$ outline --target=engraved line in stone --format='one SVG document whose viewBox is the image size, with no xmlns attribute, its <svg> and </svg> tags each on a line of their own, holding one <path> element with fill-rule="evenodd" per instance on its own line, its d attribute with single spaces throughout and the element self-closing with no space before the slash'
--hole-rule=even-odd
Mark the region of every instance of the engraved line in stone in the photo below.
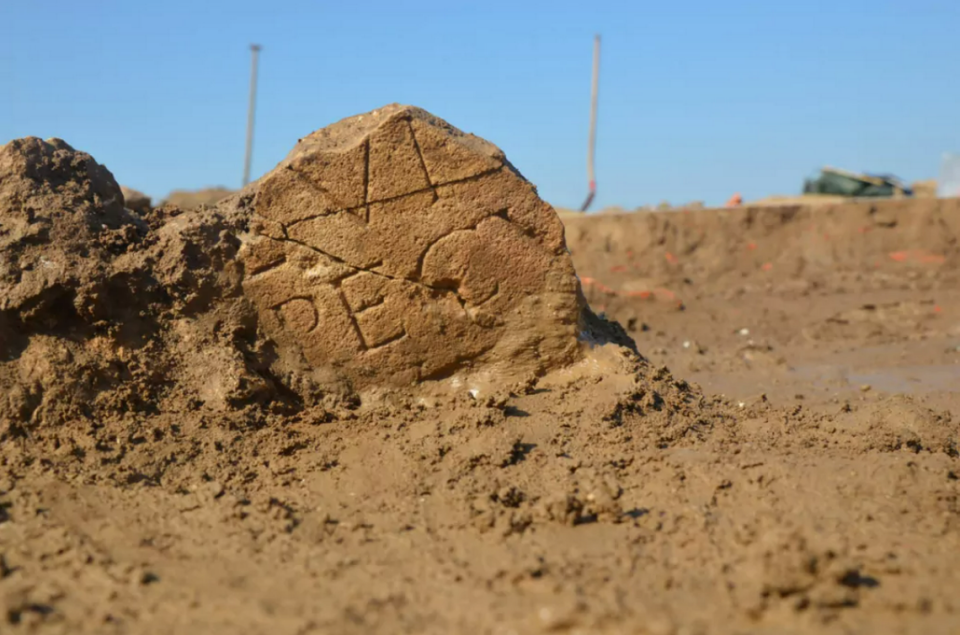
<svg viewBox="0 0 960 635">
<path fill-rule="evenodd" d="M 297 179 L 316 191 L 325 196 L 329 201 L 335 205 L 335 209 L 328 210 L 315 216 L 324 216 L 333 214 L 348 208 L 339 202 L 327 189 L 320 185 L 292 166 L 288 166 L 288 169 L 291 170 Z"/>
<path fill-rule="evenodd" d="M 287 257 L 285 254 L 280 256 L 277 260 L 269 262 L 260 267 L 254 269 L 248 274 L 247 279 L 252 279 L 268 273 L 278 268 L 287 262 Z"/>
<path fill-rule="evenodd" d="M 415 149 L 417 153 L 422 170 L 433 194 L 433 202 L 436 202 L 439 198 L 437 191 L 427 167 L 423 154 L 410 119 L 407 119 L 408 126 Z"/>
<path fill-rule="evenodd" d="M 337 288 L 337 295 L 358 338 L 362 349 L 365 350 L 369 350 L 369 347 L 365 339 L 361 329 L 351 308 L 341 288 Z"/>
<path fill-rule="evenodd" d="M 370 139 L 366 138 L 364 145 L 364 173 L 363 184 L 364 194 L 363 198 L 365 214 L 364 215 L 365 220 L 369 223 L 370 210 L 369 197 L 370 169 Z"/>
<path fill-rule="evenodd" d="M 366 272 L 391 280 L 399 280 L 407 282 L 429 289 L 437 291 L 452 292 L 449 288 L 443 287 L 435 287 L 422 282 L 423 281 L 397 277 L 369 268 L 359 267 L 347 262 L 341 258 L 306 243 L 292 238 L 280 239 L 269 236 L 263 235 L 264 238 L 278 242 L 288 242 L 306 248 L 322 255 L 337 263 L 353 269 L 358 272 Z M 374 267 L 382 266 L 383 261 L 378 261 L 371 266 Z M 350 276 L 345 276 L 342 280 Z"/>
<path fill-rule="evenodd" d="M 495 217 L 504 218 L 508 210 L 504 208 L 480 219 L 471 226 L 461 229 L 453 230 L 439 237 L 425 247 L 419 256 L 415 271 L 418 279 L 422 278 L 423 274 L 423 266 L 427 255 L 435 245 L 445 238 L 458 232 L 471 231 L 475 231 L 479 225 L 490 218 Z M 435 287 L 438 288 L 447 288 L 445 287 Z"/>
<path fill-rule="evenodd" d="M 476 180 L 495 174 L 504 169 L 502 166 L 475 175 L 438 184 L 434 186 L 423 188 L 402 194 L 384 198 L 369 202 L 367 206 L 383 203 L 387 203 L 418 194 L 433 191 L 436 193 L 436 188 L 459 184 Z M 341 212 L 346 212 L 361 216 L 358 212 L 362 211 L 363 207 L 354 207 L 328 211 L 294 221 L 285 226 L 289 228 L 300 223 Z"/>
<path fill-rule="evenodd" d="M 386 296 L 380 296 L 377 301 L 370 304 L 366 305 L 359 309 L 355 310 L 355 313 L 361 314 L 375 307 L 383 305 L 386 301 Z"/>
<path fill-rule="evenodd" d="M 458 290 L 449 288 L 430 285 L 418 280 L 413 280 L 406 278 L 400 278 L 367 268 L 357 267 L 335 256 L 313 246 L 291 238 L 279 239 L 265 235 L 262 237 L 279 242 L 288 242 L 306 248 L 322 255 L 357 272 L 367 272 L 391 280 L 398 280 L 410 283 L 432 291 L 451 294 L 458 303 L 465 314 L 467 314 L 465 299 L 460 296 Z M 381 266 L 383 262 L 379 261 L 372 266 Z M 350 276 L 341 277 L 340 282 Z M 339 289 L 339 284 L 334 287 Z M 449 232 L 448 236 L 455 232 Z"/>
<path fill-rule="evenodd" d="M 306 330 L 309 332 L 315 329 L 319 324 L 319 314 L 315 305 L 313 298 L 308 296 L 296 296 L 287 299 L 268 308 L 278 312 L 285 306 L 299 300 L 306 301 L 311 307 L 313 314 L 313 324 Z"/>
<path fill-rule="evenodd" d="M 405 339 L 408 335 L 405 329 L 397 335 L 387 339 L 383 342 L 375 346 L 369 348 L 368 351 L 372 351 L 380 349 L 399 341 Z"/>
<path fill-rule="evenodd" d="M 305 248 L 320 254 L 328 258 L 336 263 L 341 264 L 352 269 L 357 273 L 362 272 L 367 272 L 391 280 L 405 280 L 402 278 L 397 278 L 393 276 L 367 268 L 357 266 L 350 263 L 341 258 L 307 243 L 292 238 L 280 239 L 271 236 L 263 235 L 264 238 L 278 242 L 288 242 Z M 383 264 L 382 260 L 378 260 L 371 266 L 376 267 Z M 355 274 L 351 274 L 340 279 L 342 280 Z M 415 284 L 423 284 L 410 280 Z M 429 285 L 423 285 L 422 286 L 429 287 Z"/>
<path fill-rule="evenodd" d="M 337 279 L 331 282 L 333 285 L 338 288 L 342 286 L 343 282 L 351 278 L 364 273 L 364 270 L 357 268 L 353 268 L 352 266 L 345 263 L 341 263 L 347 266 L 352 268 L 353 270 Z M 381 261 L 379 261 L 372 266 L 378 266 Z"/>
</svg>

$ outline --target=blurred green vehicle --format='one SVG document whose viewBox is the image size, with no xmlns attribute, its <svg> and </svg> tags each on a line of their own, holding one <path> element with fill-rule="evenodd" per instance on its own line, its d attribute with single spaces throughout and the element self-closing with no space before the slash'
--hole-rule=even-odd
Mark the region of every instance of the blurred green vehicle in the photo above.
<svg viewBox="0 0 960 635">
<path fill-rule="evenodd" d="M 803 194 L 817 194 L 856 197 L 908 197 L 913 195 L 912 190 L 896 177 L 889 175 L 876 175 L 855 173 L 830 167 L 826 167 L 821 170 L 818 178 L 805 180 Z"/>
</svg>

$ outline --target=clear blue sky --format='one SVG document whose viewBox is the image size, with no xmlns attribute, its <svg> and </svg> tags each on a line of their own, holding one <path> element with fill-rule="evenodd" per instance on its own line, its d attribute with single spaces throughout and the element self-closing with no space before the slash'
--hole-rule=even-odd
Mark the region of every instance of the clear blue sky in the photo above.
<svg viewBox="0 0 960 635">
<path fill-rule="evenodd" d="M 263 44 L 253 175 L 271 170 L 301 136 L 341 118 L 393 102 L 416 104 L 501 146 L 512 161 L 555 205 L 578 206 L 586 194 L 585 159 L 593 33 L 603 34 L 598 143 L 598 206 L 703 200 L 716 205 L 738 190 L 747 198 L 798 191 L 804 178 L 823 164 L 897 174 L 908 180 L 935 177 L 942 151 L 960 151 L 960 3 L 956 0 L 803 1 L 758 0 L 650 2 L 400 1 L 128 1 L 7 0 L 0 3 L 0 143 L 22 136 L 60 137 L 106 164 L 121 182 L 160 198 L 172 189 L 239 185 L 242 169 L 251 41 Z"/>
</svg>

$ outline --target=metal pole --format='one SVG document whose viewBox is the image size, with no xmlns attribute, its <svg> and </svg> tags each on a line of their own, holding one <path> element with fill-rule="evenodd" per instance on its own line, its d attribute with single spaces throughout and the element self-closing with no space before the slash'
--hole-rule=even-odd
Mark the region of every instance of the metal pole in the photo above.
<svg viewBox="0 0 960 635">
<path fill-rule="evenodd" d="M 245 186 L 249 183 L 251 164 L 256 101 L 258 66 L 258 59 L 261 46 L 253 43 L 250 47 L 252 55 L 251 75 L 247 125 L 245 159 L 243 177 L 243 185 Z"/>
<path fill-rule="evenodd" d="M 587 162 L 587 168 L 589 188 L 589 193 L 580 210 L 585 212 L 589 207 L 596 193 L 596 186 L 594 160 L 596 141 L 596 133 L 598 98 L 598 86 L 601 36 L 597 34 L 594 41 L 593 68 L 591 94 L 591 107 Z"/>
</svg>

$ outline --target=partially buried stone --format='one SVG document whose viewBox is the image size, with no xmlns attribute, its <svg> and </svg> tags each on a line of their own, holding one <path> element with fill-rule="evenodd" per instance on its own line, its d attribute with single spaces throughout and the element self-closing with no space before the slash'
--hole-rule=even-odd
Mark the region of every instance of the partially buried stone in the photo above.
<svg viewBox="0 0 960 635">
<path fill-rule="evenodd" d="M 282 355 L 297 355 L 311 367 L 336 368 L 356 386 L 408 383 L 447 376 L 466 366 L 482 366 L 510 374 L 541 372 L 570 362 L 576 357 L 582 297 L 558 216 L 494 145 L 462 131 L 418 108 L 394 105 L 343 120 L 302 139 L 288 157 L 254 186 L 252 231 L 241 252 L 245 268 L 244 292 L 255 303 L 265 332 L 277 343 Z"/>
</svg>

